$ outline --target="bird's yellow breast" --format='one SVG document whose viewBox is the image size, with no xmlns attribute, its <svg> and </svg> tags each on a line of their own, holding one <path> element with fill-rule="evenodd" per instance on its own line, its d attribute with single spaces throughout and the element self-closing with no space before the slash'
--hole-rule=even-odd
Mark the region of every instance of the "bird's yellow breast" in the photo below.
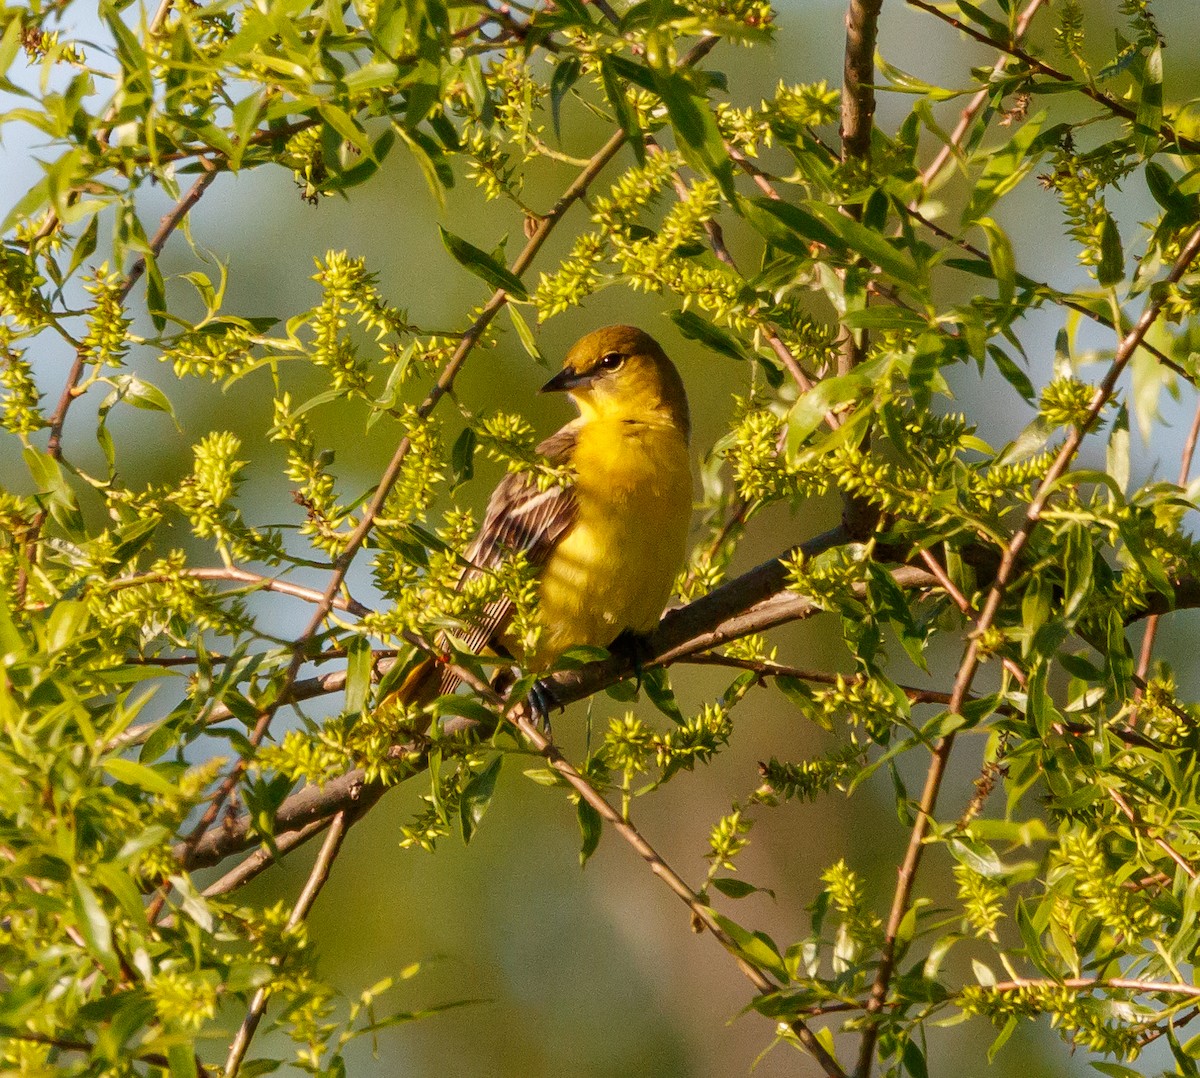
<svg viewBox="0 0 1200 1078">
<path fill-rule="evenodd" d="M 577 517 L 573 526 L 559 542 L 544 567 L 540 584 L 540 613 L 545 632 L 532 664 L 536 668 L 548 666 L 567 648 L 579 644 L 607 646 L 626 628 L 644 633 L 656 627 L 684 558 L 691 511 L 691 477 L 687 442 L 682 432 L 669 424 L 605 418 L 581 424 L 572 460 L 576 476 Z"/>
</svg>

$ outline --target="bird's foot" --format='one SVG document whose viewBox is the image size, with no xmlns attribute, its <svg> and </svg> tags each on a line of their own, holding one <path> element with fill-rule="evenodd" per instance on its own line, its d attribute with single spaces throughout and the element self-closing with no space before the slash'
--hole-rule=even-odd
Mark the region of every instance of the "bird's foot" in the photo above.
<svg viewBox="0 0 1200 1078">
<path fill-rule="evenodd" d="M 534 724 L 546 734 L 551 735 L 550 711 L 556 709 L 560 711 L 564 710 L 564 706 L 554 693 L 548 682 L 542 679 L 537 679 L 528 693 L 527 702 Z"/>
</svg>

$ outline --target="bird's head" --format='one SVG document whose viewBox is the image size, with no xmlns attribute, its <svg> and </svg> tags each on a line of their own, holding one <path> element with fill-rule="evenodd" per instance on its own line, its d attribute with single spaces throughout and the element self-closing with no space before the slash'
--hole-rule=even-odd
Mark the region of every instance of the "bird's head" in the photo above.
<svg viewBox="0 0 1200 1078">
<path fill-rule="evenodd" d="M 562 370 L 542 387 L 542 391 L 567 391 L 586 420 L 608 418 L 652 422 L 669 422 L 687 435 L 689 427 L 688 406 L 682 381 L 675 367 L 655 340 L 638 328 L 626 325 L 614 325 L 599 329 L 583 337 L 568 351 Z"/>
</svg>

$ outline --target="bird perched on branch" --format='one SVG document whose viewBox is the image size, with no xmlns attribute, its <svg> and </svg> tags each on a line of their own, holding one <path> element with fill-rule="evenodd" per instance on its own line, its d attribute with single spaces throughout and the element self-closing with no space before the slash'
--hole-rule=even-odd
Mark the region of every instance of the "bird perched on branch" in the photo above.
<svg viewBox="0 0 1200 1078">
<path fill-rule="evenodd" d="M 490 499 L 482 529 L 466 553 L 467 566 L 459 585 L 521 551 L 537 574 L 542 634 L 527 663 L 534 672 L 546 671 L 565 650 L 576 645 L 610 646 L 624 633 L 644 634 L 656 627 L 684 558 L 692 499 L 687 398 L 679 373 L 655 339 L 633 326 L 613 325 L 587 334 L 568 351 L 562 370 L 542 387 L 542 392 L 567 392 L 581 414 L 539 445 L 538 452 L 552 464 L 569 466 L 571 481 L 542 490 L 528 473 L 511 473 L 500 482 Z M 466 626 L 460 638 L 473 654 L 490 647 L 509 655 L 520 649 L 506 647 L 506 633 L 513 614 L 513 602 L 505 598 L 491 604 L 478 622 Z M 432 659 L 410 672 L 398 694 L 407 702 L 452 691 L 458 679 L 447 669 L 435 682 Z M 534 704 L 544 713 L 547 700 L 535 694 Z"/>
</svg>

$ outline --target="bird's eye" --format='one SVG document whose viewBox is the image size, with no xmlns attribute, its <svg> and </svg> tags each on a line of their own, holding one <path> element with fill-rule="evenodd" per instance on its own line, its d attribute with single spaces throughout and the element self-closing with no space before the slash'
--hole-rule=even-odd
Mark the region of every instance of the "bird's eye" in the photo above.
<svg viewBox="0 0 1200 1078">
<path fill-rule="evenodd" d="M 620 367 L 626 357 L 619 352 L 611 352 L 604 355 L 601 359 L 599 363 L 600 368 L 607 371 L 613 371 Z"/>
</svg>

